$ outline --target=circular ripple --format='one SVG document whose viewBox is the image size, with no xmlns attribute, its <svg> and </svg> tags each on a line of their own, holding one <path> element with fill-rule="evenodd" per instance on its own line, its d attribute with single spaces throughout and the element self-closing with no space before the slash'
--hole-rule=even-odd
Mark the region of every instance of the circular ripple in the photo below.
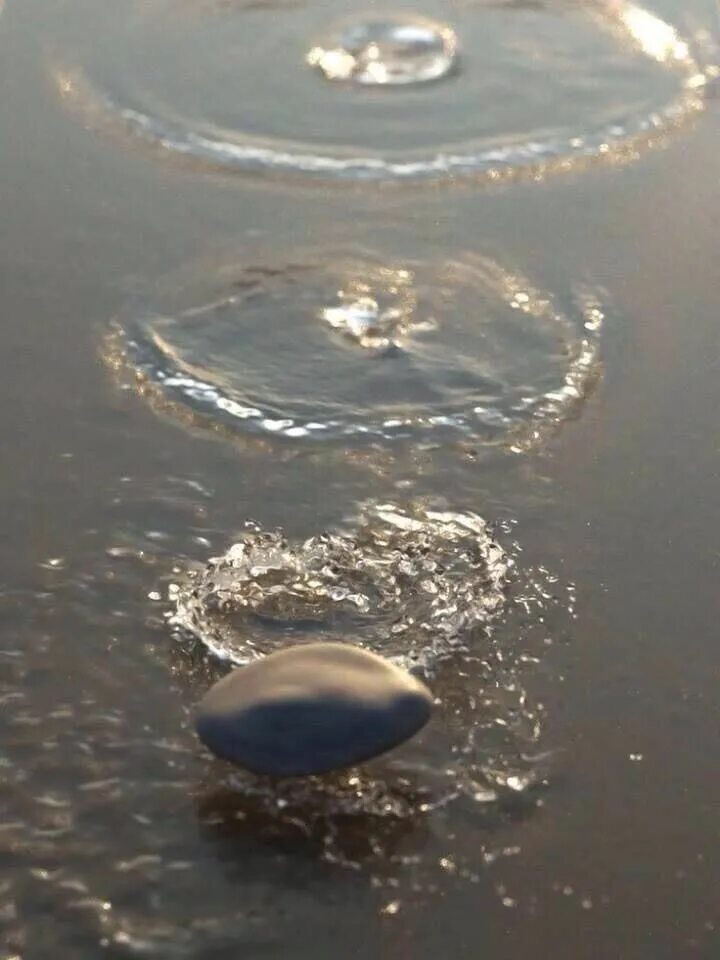
<svg viewBox="0 0 720 960">
<path fill-rule="evenodd" d="M 180 278 L 150 309 L 120 318 L 108 350 L 111 365 L 134 371 L 143 392 L 178 413 L 189 412 L 207 424 L 289 437 L 411 437 L 457 431 L 483 442 L 521 442 L 566 417 L 584 396 L 597 374 L 598 339 L 603 317 L 598 302 L 588 295 L 577 299 L 566 314 L 522 278 L 477 255 L 436 264 L 415 262 L 392 266 L 366 258 L 335 259 L 321 252 L 304 263 L 252 267 L 228 267 L 213 274 Z"/>
<path fill-rule="evenodd" d="M 335 0 L 328 6 L 308 2 L 278 9 L 278 3 L 188 3 L 184 0 L 120 0 L 110 5 L 75 1 L 57 28 L 58 37 L 70 26 L 71 34 L 53 67 L 55 82 L 66 103 L 81 110 L 85 121 L 111 126 L 168 153 L 238 171 L 393 181 L 466 176 L 495 179 L 567 168 L 593 158 L 611 161 L 626 158 L 701 107 L 706 77 L 685 40 L 672 25 L 634 2 L 611 0 L 579 5 L 553 0 L 530 4 L 460 2 L 441 8 L 431 0 L 427 12 L 452 17 L 453 28 L 411 16 L 396 20 L 370 13 L 324 39 L 328 18 L 348 14 L 347 0 Z M 326 76 L 355 82 L 325 83 L 305 64 L 309 58 Z M 464 51 L 461 70 L 450 70 L 456 61 L 456 34 Z M 418 82 L 451 75 L 453 80 L 431 84 Z M 376 86 L 387 87 L 378 98 Z"/>
<path fill-rule="evenodd" d="M 386 16 L 382 18 L 363 18 L 351 21 L 334 29 L 321 44 L 312 48 L 307 57 L 307 62 L 318 69 L 328 80 L 352 82 L 363 85 L 390 86 L 422 83 L 437 80 L 447 75 L 454 68 L 457 51 L 457 41 L 454 33 L 449 27 L 416 17 Z"/>
</svg>

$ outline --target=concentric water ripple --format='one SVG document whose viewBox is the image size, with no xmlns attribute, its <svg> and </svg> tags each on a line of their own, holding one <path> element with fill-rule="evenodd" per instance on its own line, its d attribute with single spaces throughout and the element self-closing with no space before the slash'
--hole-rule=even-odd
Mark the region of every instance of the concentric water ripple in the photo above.
<svg viewBox="0 0 720 960">
<path fill-rule="evenodd" d="M 417 437 L 459 432 L 483 442 L 523 442 L 568 416 L 597 378 L 599 335 L 603 319 L 602 303 L 588 292 L 573 299 L 565 312 L 523 278 L 476 254 L 440 263 L 408 262 L 392 265 L 367 257 L 343 257 L 320 250 L 302 262 L 245 267 L 232 265 L 210 274 L 189 275 L 169 284 L 149 307 L 127 312 L 119 321 L 107 352 L 111 365 L 133 373 L 143 393 L 176 414 L 191 413 L 203 424 L 294 438 L 368 438 Z"/>
<path fill-rule="evenodd" d="M 599 0 L 582 6 L 554 0 L 531 4 L 457 2 L 441 8 L 432 0 L 394 20 L 371 12 L 364 16 L 342 0 L 321 6 L 310 2 L 278 8 L 275 3 L 190 4 L 181 0 L 118 0 L 112 4 L 74 2 L 57 32 L 72 28 L 65 48 L 58 45 L 52 70 L 63 101 L 81 111 L 86 121 L 123 130 L 137 140 L 186 158 L 238 171 L 305 175 L 356 180 L 408 180 L 471 175 L 494 179 L 566 168 L 591 159 L 623 159 L 702 107 L 706 73 L 679 30 L 642 6 L 623 0 Z M 93 42 L 79 46 L 71 21 L 83 17 L 83 35 Z M 460 69 L 456 71 L 458 44 L 463 51 Z M 339 25 L 327 29 L 334 15 Z"/>
</svg>

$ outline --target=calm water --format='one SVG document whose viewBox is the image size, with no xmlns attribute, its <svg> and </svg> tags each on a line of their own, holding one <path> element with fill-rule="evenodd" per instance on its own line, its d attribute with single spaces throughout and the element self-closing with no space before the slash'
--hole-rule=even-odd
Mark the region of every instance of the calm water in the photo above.
<svg viewBox="0 0 720 960">
<path fill-rule="evenodd" d="M 352 957 L 672 960 L 718 956 L 718 612 L 720 335 L 717 319 L 720 232 L 717 4 L 697 0 L 398 3 L 399 21 L 340 0 L 254 3 L 237 0 L 7 0 L 0 19 L 0 276 L 3 316 L 0 602 L 0 957 Z M 223 670 L 291 640 L 336 635 L 379 649 L 426 675 L 439 700 L 433 724 L 398 754 L 335 777 L 273 785 L 233 771 L 204 754 L 192 731 L 192 704 Z"/>
</svg>

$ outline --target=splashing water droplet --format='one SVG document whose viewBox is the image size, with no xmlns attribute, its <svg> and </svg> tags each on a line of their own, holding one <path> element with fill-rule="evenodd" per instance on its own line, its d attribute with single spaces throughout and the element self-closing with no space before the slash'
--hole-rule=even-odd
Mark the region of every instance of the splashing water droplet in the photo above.
<svg viewBox="0 0 720 960">
<path fill-rule="evenodd" d="M 388 270 L 373 281 L 372 277 L 349 276 L 343 289 L 337 293 L 338 305 L 323 307 L 320 312 L 321 318 L 356 344 L 370 350 L 382 350 L 401 346 L 404 337 L 414 332 L 429 331 L 436 326 L 430 317 L 421 319 L 417 294 L 413 287 L 413 274 L 406 269 Z"/>
<path fill-rule="evenodd" d="M 381 313 L 378 303 L 374 299 L 367 297 L 362 297 L 358 299 L 350 299 L 338 307 L 330 307 L 323 309 L 321 315 L 333 328 L 343 331 L 363 346 L 370 346 L 377 342 L 384 346 L 389 342 L 387 337 L 383 335 L 387 324 L 382 321 L 389 319 Z"/>
<path fill-rule="evenodd" d="M 174 591 L 175 609 L 173 624 L 196 637 L 216 657 L 238 664 L 247 663 L 285 645 L 289 638 L 341 637 L 392 658 L 407 667 L 425 667 L 464 646 L 470 629 L 489 625 L 504 606 L 506 585 L 513 561 L 491 537 L 483 520 L 476 515 L 426 509 L 419 505 L 408 510 L 388 505 L 367 505 L 361 512 L 359 527 L 349 532 L 326 533 L 292 545 L 279 532 L 266 532 L 250 524 L 243 537 L 221 557 L 210 561 L 204 572 L 193 573 Z"/>
<path fill-rule="evenodd" d="M 455 68 L 458 46 L 456 36 L 450 27 L 420 18 L 395 16 L 378 18 L 364 19 L 346 23 L 334 29 L 320 45 L 313 47 L 307 56 L 307 62 L 321 71 L 328 80 L 347 81 L 363 85 L 391 86 L 423 83 L 437 80 L 449 74 Z"/>
</svg>

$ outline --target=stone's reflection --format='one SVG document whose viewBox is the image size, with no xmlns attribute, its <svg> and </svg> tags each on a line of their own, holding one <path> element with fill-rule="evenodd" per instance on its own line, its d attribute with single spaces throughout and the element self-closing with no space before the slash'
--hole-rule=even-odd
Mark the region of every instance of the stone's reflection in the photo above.
<svg viewBox="0 0 720 960">
<path fill-rule="evenodd" d="M 293 786 L 252 778 L 235 772 L 219 777 L 214 773 L 198 789 L 197 813 L 204 834 L 221 845 L 221 857 L 244 856 L 248 846 L 268 845 L 292 854 L 312 857 L 346 866 L 360 866 L 370 862 L 391 864 L 402 844 L 422 845 L 422 837 L 428 828 L 426 813 L 431 794 L 410 779 L 398 779 L 390 790 L 381 780 L 374 781 L 366 774 L 354 771 L 335 777 L 298 782 Z"/>
<path fill-rule="evenodd" d="M 81 114 L 83 121 L 189 163 L 243 173 L 336 180 L 393 182 L 536 179 L 595 163 L 628 163 L 704 108 L 706 86 L 717 63 L 717 52 L 644 7 L 622 0 L 583 4 L 457 4 L 452 13 L 459 41 L 448 27 L 408 15 L 360 15 L 343 24 L 310 50 L 305 59 L 332 82 L 321 84 L 303 66 L 303 46 L 325 31 L 327 17 L 348 12 L 338 0 L 320 12 L 299 4 L 279 11 L 272 5 L 238 4 L 223 14 L 204 3 L 189 9 L 172 0 L 138 6 L 133 0 L 117 0 L 109 29 L 105 19 L 91 30 L 93 46 L 79 51 L 75 34 L 51 66 L 54 83 L 65 104 Z M 459 42 L 467 52 L 456 83 L 431 83 L 455 72 Z M 384 88 L 383 96 L 359 95 L 358 87 Z M 238 97 L 238 90 L 252 90 L 251 97 Z"/>
</svg>

